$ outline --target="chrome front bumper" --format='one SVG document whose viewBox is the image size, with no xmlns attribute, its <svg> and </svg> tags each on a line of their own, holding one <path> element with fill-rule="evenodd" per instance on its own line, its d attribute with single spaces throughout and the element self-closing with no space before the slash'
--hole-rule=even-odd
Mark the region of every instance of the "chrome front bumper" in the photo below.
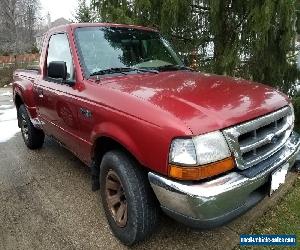
<svg viewBox="0 0 300 250">
<path fill-rule="evenodd" d="M 147 175 L 158 200 L 163 210 L 169 215 L 175 219 L 189 226 L 199 228 L 212 228 L 226 223 L 243 213 L 255 205 L 267 195 L 269 186 L 268 183 L 270 179 L 270 174 L 275 170 L 279 168 L 284 164 L 289 163 L 291 169 L 294 164 L 300 148 L 300 139 L 298 134 L 293 132 L 278 156 L 270 165 L 267 169 L 250 178 L 242 172 L 232 172 L 213 180 L 199 183 L 176 181 L 160 176 L 151 172 Z"/>
</svg>

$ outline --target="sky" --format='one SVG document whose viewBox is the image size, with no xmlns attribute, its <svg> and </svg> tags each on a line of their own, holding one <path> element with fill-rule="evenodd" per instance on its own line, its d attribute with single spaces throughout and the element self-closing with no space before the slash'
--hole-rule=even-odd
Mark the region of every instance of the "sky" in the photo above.
<svg viewBox="0 0 300 250">
<path fill-rule="evenodd" d="M 63 17 L 68 20 L 72 18 L 74 12 L 77 7 L 77 0 L 40 0 L 41 6 L 41 11 L 42 17 L 46 17 L 48 12 L 49 12 L 51 17 L 51 21 L 54 21 L 59 18 Z"/>
</svg>

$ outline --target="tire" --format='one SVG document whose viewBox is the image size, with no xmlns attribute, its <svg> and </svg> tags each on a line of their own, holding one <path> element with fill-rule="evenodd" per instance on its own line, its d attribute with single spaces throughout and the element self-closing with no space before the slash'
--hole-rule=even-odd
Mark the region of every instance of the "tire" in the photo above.
<svg viewBox="0 0 300 250">
<path fill-rule="evenodd" d="M 28 148 L 32 150 L 41 148 L 44 142 L 45 135 L 44 135 L 43 131 L 38 129 L 34 127 L 31 121 L 26 109 L 24 105 L 21 105 L 18 110 L 18 123 L 21 128 L 22 135 L 24 142 Z"/>
<path fill-rule="evenodd" d="M 124 245 L 132 245 L 143 240 L 149 236 L 150 236 L 157 226 L 159 219 L 159 205 L 148 181 L 147 176 L 139 166 L 122 151 L 110 151 L 103 156 L 100 168 L 100 192 L 103 206 L 108 222 L 113 233 Z M 119 203 L 112 206 L 110 201 L 118 192 L 122 194 Z M 124 212 L 123 216 L 117 216 L 117 212 L 125 205 L 127 212 Z M 111 181 L 120 182 L 121 187 L 116 191 L 116 186 L 111 184 Z M 119 207 L 119 209 L 114 209 Z"/>
</svg>

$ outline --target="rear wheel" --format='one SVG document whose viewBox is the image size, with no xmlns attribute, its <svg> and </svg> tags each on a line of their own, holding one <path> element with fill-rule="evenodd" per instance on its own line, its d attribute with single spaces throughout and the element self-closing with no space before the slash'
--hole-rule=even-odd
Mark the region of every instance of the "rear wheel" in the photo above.
<svg viewBox="0 0 300 250">
<path fill-rule="evenodd" d="M 140 167 L 124 153 L 120 151 L 111 151 L 104 155 L 100 168 L 100 192 L 105 213 L 111 229 L 114 234 L 123 244 L 130 245 L 143 240 L 152 233 L 158 224 L 159 214 L 159 207 L 146 175 Z"/>
<path fill-rule="evenodd" d="M 18 110 L 18 123 L 21 128 L 22 136 L 25 143 L 28 148 L 32 149 L 36 149 L 41 148 L 44 142 L 45 135 L 44 135 L 43 131 L 35 128 L 32 123 L 26 109 L 24 105 L 21 105 Z"/>
</svg>

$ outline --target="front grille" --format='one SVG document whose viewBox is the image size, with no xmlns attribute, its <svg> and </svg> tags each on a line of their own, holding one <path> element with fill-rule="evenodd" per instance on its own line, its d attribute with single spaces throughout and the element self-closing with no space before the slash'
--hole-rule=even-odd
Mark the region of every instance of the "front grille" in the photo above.
<svg viewBox="0 0 300 250">
<path fill-rule="evenodd" d="M 292 107 L 288 106 L 269 114 L 233 127 L 223 130 L 223 133 L 235 157 L 237 166 L 239 169 L 243 170 L 253 166 L 270 157 L 284 146 L 285 143 L 291 134 L 293 127 L 294 119 Z"/>
</svg>

